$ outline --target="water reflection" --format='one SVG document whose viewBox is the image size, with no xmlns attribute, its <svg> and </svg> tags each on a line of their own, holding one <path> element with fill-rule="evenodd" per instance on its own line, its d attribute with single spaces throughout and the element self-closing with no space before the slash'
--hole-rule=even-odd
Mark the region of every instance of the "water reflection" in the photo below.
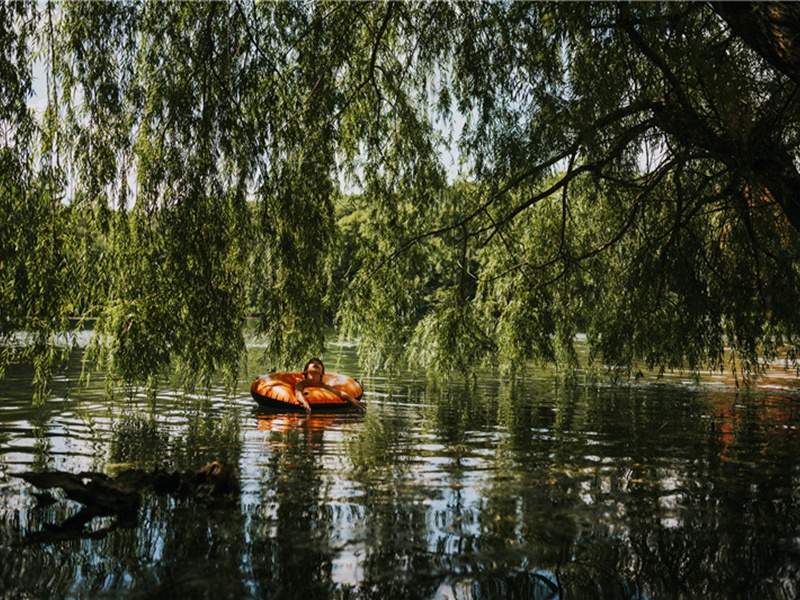
<svg viewBox="0 0 800 600">
<path fill-rule="evenodd" d="M 137 395 L 110 405 L 100 389 L 72 390 L 69 398 L 54 395 L 44 406 L 33 408 L 16 392 L 14 374 L 0 391 L 0 596 L 115 596 L 415 598 L 698 597 L 776 597 L 800 593 L 800 474 L 797 461 L 800 402 L 788 392 L 749 395 L 665 386 L 610 388 L 559 385 L 549 378 L 531 378 L 522 385 L 481 380 L 434 385 L 408 378 L 390 385 L 378 379 L 367 383 L 370 405 L 367 415 L 270 413 L 257 409 L 245 392 L 232 398 L 220 390 L 198 398 L 170 388 L 151 400 Z M 136 525 L 97 536 L 109 522 L 95 518 L 83 538 L 25 545 L 23 539 L 75 515 L 80 507 L 62 498 L 46 507 L 37 504 L 31 488 L 10 475 L 27 470 L 95 470 L 113 474 L 125 468 L 191 470 L 216 458 L 237 465 L 242 491 L 233 505 L 217 505 L 179 497 L 144 494 Z M 344 348 L 340 370 L 355 371 L 355 362 Z"/>
</svg>

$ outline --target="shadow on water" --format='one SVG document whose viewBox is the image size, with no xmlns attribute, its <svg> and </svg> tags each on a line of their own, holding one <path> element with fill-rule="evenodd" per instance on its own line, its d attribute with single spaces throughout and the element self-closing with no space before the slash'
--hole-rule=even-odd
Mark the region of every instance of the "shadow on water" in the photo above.
<svg viewBox="0 0 800 600">
<path fill-rule="evenodd" d="M 31 407 L 19 390 L 25 375 L 17 372 L 0 387 L 0 597 L 392 598 L 729 597 L 791 597 L 800 593 L 800 470 L 797 463 L 800 402 L 791 394 L 758 393 L 747 396 L 705 389 L 650 385 L 610 388 L 560 385 L 548 377 L 530 378 L 524 386 L 484 380 L 433 385 L 410 377 L 391 383 L 377 378 L 366 381 L 368 414 L 282 414 L 258 409 L 247 394 L 247 382 L 234 397 L 220 391 L 199 398 L 166 388 L 153 400 L 140 397 L 109 403 L 98 387 L 52 396 L 42 407 Z M 92 536 L 111 524 L 102 516 L 87 523 L 85 537 L 20 546 L 22 539 L 75 516 L 81 507 L 60 495 L 47 505 L 37 503 L 34 489 L 11 475 L 25 471 L 97 471 L 113 475 L 129 468 L 190 471 L 211 460 L 223 460 L 237 467 L 242 490 L 232 504 L 203 503 L 191 498 L 143 492 L 135 524 Z M 357 372 L 348 348 L 333 356 L 343 372 Z"/>
</svg>

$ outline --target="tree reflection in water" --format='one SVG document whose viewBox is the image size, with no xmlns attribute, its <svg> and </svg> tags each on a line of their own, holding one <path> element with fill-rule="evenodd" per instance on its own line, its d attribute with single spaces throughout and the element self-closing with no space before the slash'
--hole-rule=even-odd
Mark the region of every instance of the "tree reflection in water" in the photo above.
<svg viewBox="0 0 800 600">
<path fill-rule="evenodd" d="M 53 400 L 39 410 L 6 395 L 0 433 L 0 596 L 64 597 L 102 595 L 218 597 L 384 598 L 715 597 L 774 597 L 798 593 L 800 554 L 800 474 L 797 466 L 799 403 L 794 397 L 759 394 L 747 396 L 663 386 L 616 388 L 561 386 L 545 378 L 522 386 L 458 383 L 430 387 L 410 381 L 398 391 L 372 384 L 374 397 L 367 415 L 272 414 L 256 410 L 248 398 L 160 396 L 153 407 L 131 400 L 114 416 L 99 395 Z M 20 544 L 26 535 L 73 516 L 79 507 L 61 498 L 49 506 L 37 506 L 30 488 L 6 475 L 31 469 L 96 470 L 111 473 L 128 466 L 188 470 L 217 458 L 238 465 L 243 492 L 231 506 L 145 493 L 135 528 L 115 530 L 102 539 L 83 538 L 44 544 Z M 89 531 L 106 524 L 96 518 Z"/>
</svg>

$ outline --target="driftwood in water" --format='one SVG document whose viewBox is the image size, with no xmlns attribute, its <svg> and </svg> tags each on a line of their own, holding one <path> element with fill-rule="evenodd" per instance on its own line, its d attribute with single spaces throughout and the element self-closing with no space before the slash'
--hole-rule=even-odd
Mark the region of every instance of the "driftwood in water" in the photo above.
<svg viewBox="0 0 800 600">
<path fill-rule="evenodd" d="M 198 496 L 202 495 L 210 497 L 231 496 L 239 494 L 239 482 L 235 472 L 231 466 L 226 463 L 219 461 L 214 461 L 207 464 L 196 472 L 192 479 L 192 484 Z"/>
<path fill-rule="evenodd" d="M 72 473 L 59 471 L 40 473 L 29 472 L 15 475 L 41 490 L 62 489 L 67 497 L 83 505 L 80 511 L 60 524 L 46 526 L 44 531 L 27 535 L 25 541 L 29 543 L 43 542 L 50 543 L 61 540 L 87 538 L 97 539 L 118 528 L 135 526 L 142 492 L 149 489 L 158 494 L 167 494 L 209 501 L 231 499 L 239 493 L 239 483 L 234 469 L 226 463 L 215 460 L 193 473 L 166 472 L 162 470 L 147 472 L 139 470 L 127 470 L 112 478 L 101 473 L 91 472 Z M 85 525 L 94 518 L 100 516 L 116 517 L 115 522 L 108 527 L 90 532 L 85 531 Z M 53 497 L 46 494 L 35 494 L 41 505 L 53 503 Z"/>
<path fill-rule="evenodd" d="M 137 510 L 140 498 L 138 489 L 134 488 L 100 473 L 84 473 L 74 474 L 67 472 L 54 471 L 56 472 L 35 473 L 31 472 L 16 475 L 20 478 L 40 489 L 48 489 L 59 488 L 65 492 L 66 497 L 92 509 L 96 516 L 110 516 Z"/>
</svg>

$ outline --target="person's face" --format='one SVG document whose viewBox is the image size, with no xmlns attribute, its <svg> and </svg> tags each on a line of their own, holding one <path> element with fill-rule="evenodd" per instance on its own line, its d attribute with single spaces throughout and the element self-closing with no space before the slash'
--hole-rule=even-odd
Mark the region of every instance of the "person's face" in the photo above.
<svg viewBox="0 0 800 600">
<path fill-rule="evenodd" d="M 312 363 L 307 366 L 306 372 L 306 378 L 311 381 L 317 383 L 322 379 L 322 370 L 320 364 Z"/>
</svg>

